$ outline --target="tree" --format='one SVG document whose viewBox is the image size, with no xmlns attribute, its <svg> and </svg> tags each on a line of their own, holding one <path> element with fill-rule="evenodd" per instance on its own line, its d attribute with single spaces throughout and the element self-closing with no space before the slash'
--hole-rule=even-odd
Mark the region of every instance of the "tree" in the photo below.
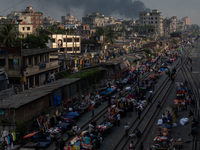
<svg viewBox="0 0 200 150">
<path fill-rule="evenodd" d="M 95 34 L 97 35 L 95 36 L 100 36 L 105 34 L 105 31 L 103 27 L 98 27 L 100 28 L 97 28 Z"/>
<path fill-rule="evenodd" d="M 6 118 L 2 118 L 0 122 L 0 124 L 3 128 L 3 129 L 0 133 L 0 139 L 2 137 L 6 126 L 8 125 L 8 120 Z"/>
<path fill-rule="evenodd" d="M 113 45 L 115 43 L 115 39 L 117 39 L 116 32 L 111 28 L 110 27 L 106 33 L 107 41 L 111 44 L 109 45 Z"/>
<path fill-rule="evenodd" d="M 16 126 L 16 130 L 19 134 L 19 137 L 22 138 L 26 135 L 30 125 L 30 121 L 28 120 L 21 120 L 17 122 Z"/>
<path fill-rule="evenodd" d="M 20 37 L 16 38 L 16 39 L 13 43 L 14 46 L 21 46 L 21 41 L 22 43 L 22 48 L 26 49 L 27 48 L 47 48 L 47 45 L 46 44 L 50 38 L 48 35 L 44 34 L 38 35 L 36 36 L 32 34 L 28 35 L 26 36 L 28 37 L 22 38 L 18 38 Z"/>
<path fill-rule="evenodd" d="M 17 36 L 18 35 L 20 34 L 16 29 L 14 25 L 10 23 L 11 24 L 5 24 L 0 30 L 0 37 L 4 38 L 3 39 L 3 43 L 6 45 L 4 46 L 12 46 L 13 41 L 14 41 Z"/>
</svg>

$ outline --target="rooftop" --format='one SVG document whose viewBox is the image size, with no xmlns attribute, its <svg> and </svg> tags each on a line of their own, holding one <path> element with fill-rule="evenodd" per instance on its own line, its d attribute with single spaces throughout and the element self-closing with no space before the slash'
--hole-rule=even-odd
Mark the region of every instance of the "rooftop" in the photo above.
<svg viewBox="0 0 200 150">
<path fill-rule="evenodd" d="M 19 108 L 19 107 L 27 104 L 37 99 L 47 95 L 51 93 L 53 91 L 59 88 L 72 83 L 79 80 L 79 78 L 74 78 L 76 79 L 64 79 L 58 80 L 54 82 L 38 87 L 22 92 L 19 94 L 14 95 L 10 97 L 8 97 L 2 100 L 0 100 L 1 106 L 0 104 L 0 109 L 11 108 Z"/>
</svg>

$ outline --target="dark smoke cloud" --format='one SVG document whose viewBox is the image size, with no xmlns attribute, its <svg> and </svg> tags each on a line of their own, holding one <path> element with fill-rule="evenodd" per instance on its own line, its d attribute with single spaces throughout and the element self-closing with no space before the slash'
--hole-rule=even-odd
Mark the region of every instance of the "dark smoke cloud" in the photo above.
<svg viewBox="0 0 200 150">
<path fill-rule="evenodd" d="M 16 6 L 15 10 L 20 10 L 29 4 L 33 6 L 36 11 L 40 11 L 44 13 L 44 16 L 50 16 L 55 19 L 61 19 L 59 18 L 67 13 L 71 12 L 75 15 L 80 19 L 87 14 L 91 14 L 94 12 L 100 12 L 98 13 L 103 14 L 106 16 L 116 16 L 126 18 L 131 18 L 132 16 L 132 11 L 134 15 L 134 18 L 138 18 L 139 12 L 142 11 L 150 11 L 150 9 L 146 7 L 144 3 L 139 0 L 135 1 L 131 0 L 33 0 L 27 0 L 21 4 L 17 6 Z M 0 7 L 2 9 L 11 6 L 11 3 L 18 3 L 16 2 L 20 0 L 6 0 Z M 11 8 L 7 13 L 13 11 Z"/>
<path fill-rule="evenodd" d="M 98 12 L 103 14 L 106 16 L 110 16 L 114 14 L 117 14 L 125 17 L 126 18 L 131 18 L 132 16 L 132 11 L 133 13 L 135 18 L 137 18 L 139 14 L 140 11 L 150 11 L 150 9 L 145 6 L 143 2 L 139 1 L 125 0 L 43 0 L 39 1 L 40 6 L 44 6 L 43 10 L 45 11 L 46 8 L 48 8 L 48 15 L 50 12 L 52 7 L 53 14 L 56 14 L 57 12 L 61 13 L 60 12 L 66 13 L 70 11 L 68 10 L 74 10 L 71 8 L 75 8 L 75 12 L 76 11 L 83 9 L 82 14 L 77 15 L 79 16 L 85 16 L 86 14 L 90 14 L 93 12 Z M 57 11 L 53 11 L 56 7 Z M 74 12 L 72 13 L 76 14 L 78 13 Z M 58 14 L 61 15 L 63 14 Z"/>
</svg>

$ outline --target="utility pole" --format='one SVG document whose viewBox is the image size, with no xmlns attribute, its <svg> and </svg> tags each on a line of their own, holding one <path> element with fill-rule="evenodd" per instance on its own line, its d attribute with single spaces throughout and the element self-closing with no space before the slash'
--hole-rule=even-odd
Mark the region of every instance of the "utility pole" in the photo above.
<svg viewBox="0 0 200 150">
<path fill-rule="evenodd" d="M 77 57 L 76 44 L 76 35 L 77 33 L 75 31 L 75 72 L 76 70 L 77 61 Z"/>
</svg>

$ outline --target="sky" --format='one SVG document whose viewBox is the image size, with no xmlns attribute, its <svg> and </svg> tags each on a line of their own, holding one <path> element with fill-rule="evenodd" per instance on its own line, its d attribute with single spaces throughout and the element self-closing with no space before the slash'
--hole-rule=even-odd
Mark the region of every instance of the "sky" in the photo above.
<svg viewBox="0 0 200 150">
<path fill-rule="evenodd" d="M 200 4 L 200 0 L 0 0 L 1 3 L 0 8 L 0 15 L 5 16 L 12 11 L 19 11 L 25 9 L 26 5 L 32 5 L 35 11 L 39 11 L 43 12 L 43 17 L 50 16 L 55 20 L 61 20 L 61 16 L 63 16 L 70 12 L 71 12 L 78 17 L 78 20 L 82 20 L 80 19 L 87 14 L 92 14 L 92 12 L 98 12 L 107 16 L 112 16 L 116 19 L 131 19 L 133 14 L 135 19 L 137 19 L 140 11 L 149 11 L 154 9 L 158 9 L 161 13 L 162 11 L 163 18 L 177 16 L 179 20 L 186 16 L 191 17 L 191 23 L 200 25 L 200 10 L 199 8 Z"/>
</svg>

